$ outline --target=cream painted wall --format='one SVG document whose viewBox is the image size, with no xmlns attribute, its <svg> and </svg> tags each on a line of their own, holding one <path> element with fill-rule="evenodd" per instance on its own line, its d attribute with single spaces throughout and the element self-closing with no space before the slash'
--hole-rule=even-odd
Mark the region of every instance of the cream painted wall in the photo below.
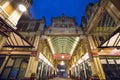
<svg viewBox="0 0 120 80">
<path fill-rule="evenodd" d="M 30 77 L 32 73 L 36 73 L 38 64 L 38 60 L 37 62 L 35 58 L 37 58 L 32 56 L 31 56 L 29 60 L 28 66 L 26 72 L 25 77 Z"/>
</svg>

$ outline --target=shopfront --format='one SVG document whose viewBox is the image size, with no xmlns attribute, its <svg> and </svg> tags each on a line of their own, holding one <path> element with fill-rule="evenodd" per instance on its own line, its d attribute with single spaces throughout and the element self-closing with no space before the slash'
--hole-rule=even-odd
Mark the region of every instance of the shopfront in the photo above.
<svg viewBox="0 0 120 80">
<path fill-rule="evenodd" d="M 53 70 L 53 66 L 45 56 L 41 53 L 39 55 L 39 59 L 37 69 L 37 79 L 40 80 L 46 80 L 53 76 L 54 72 Z"/>
<path fill-rule="evenodd" d="M 80 80 L 89 80 L 92 74 L 91 67 L 89 60 L 89 57 L 87 52 L 85 55 L 78 60 L 77 64 L 72 66 L 71 71 L 71 73 L 72 77 L 77 80 L 77 79 Z M 73 77 L 73 76 L 74 76 L 75 77 Z"/>
<path fill-rule="evenodd" d="M 14 55 L 13 55 L 9 56 L 9 57 L 1 73 L 0 78 L 2 80 L 4 80 L 13 79 L 11 80 L 16 79 L 24 79 L 24 78 L 26 71 L 28 65 L 29 59 L 30 56 L 24 55 L 25 56 L 21 56 L 17 55 L 18 56 Z"/>
<path fill-rule="evenodd" d="M 111 55 L 107 56 L 109 55 L 105 56 L 100 56 L 100 60 L 105 74 L 107 80 L 120 80 L 120 56 L 112 56 L 114 55 L 110 56 Z"/>
<path fill-rule="evenodd" d="M 79 74 L 79 78 L 83 80 L 89 79 L 91 76 L 92 75 L 90 63 L 87 61 L 85 62 L 83 62 L 83 63 L 79 65 L 79 71 L 80 69 Z"/>
</svg>

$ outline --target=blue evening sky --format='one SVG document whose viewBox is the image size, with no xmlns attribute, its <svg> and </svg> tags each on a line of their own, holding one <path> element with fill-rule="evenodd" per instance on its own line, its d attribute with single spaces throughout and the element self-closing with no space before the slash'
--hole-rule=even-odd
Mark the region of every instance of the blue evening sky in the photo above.
<svg viewBox="0 0 120 80">
<path fill-rule="evenodd" d="M 95 3 L 99 1 L 97 0 L 33 0 L 33 3 L 30 9 L 30 11 L 34 19 L 41 19 L 43 15 L 44 17 L 45 15 L 46 23 L 47 26 L 51 24 L 51 17 L 57 17 L 62 15 L 63 12 L 65 16 L 67 16 L 74 17 L 75 15 L 76 21 L 76 22 L 79 26 L 81 23 L 81 17 L 84 16 L 85 16 L 85 10 L 88 3 Z"/>
</svg>

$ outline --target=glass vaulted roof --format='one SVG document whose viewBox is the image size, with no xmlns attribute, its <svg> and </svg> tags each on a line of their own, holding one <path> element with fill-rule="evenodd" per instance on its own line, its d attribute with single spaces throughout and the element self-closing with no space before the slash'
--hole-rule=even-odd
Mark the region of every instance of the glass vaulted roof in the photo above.
<svg viewBox="0 0 120 80">
<path fill-rule="evenodd" d="M 53 54 L 68 54 L 72 55 L 73 52 L 79 40 L 79 37 L 68 37 L 64 36 L 58 37 L 59 36 L 55 36 L 53 37 L 48 37 L 48 39 L 47 39 L 50 46 Z"/>
</svg>

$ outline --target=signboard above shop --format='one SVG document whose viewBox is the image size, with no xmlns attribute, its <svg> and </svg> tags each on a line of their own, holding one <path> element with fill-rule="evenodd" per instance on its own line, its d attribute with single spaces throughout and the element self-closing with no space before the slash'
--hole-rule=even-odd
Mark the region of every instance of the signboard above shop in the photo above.
<svg viewBox="0 0 120 80">
<path fill-rule="evenodd" d="M 111 50 L 101 50 L 99 53 L 99 55 L 105 55 L 116 56 L 120 56 L 120 49 L 113 48 L 115 49 Z"/>
</svg>

